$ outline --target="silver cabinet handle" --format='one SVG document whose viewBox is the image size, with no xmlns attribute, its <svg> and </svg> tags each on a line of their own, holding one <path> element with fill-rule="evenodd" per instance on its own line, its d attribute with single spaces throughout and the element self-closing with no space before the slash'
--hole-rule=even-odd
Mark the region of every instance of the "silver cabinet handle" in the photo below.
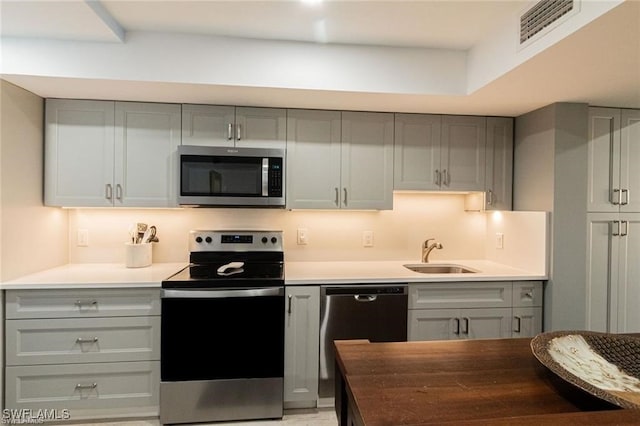
<svg viewBox="0 0 640 426">
<path fill-rule="evenodd" d="M 450 182 L 450 176 L 446 168 L 443 171 L 443 177 L 442 179 L 443 185 L 448 186 L 449 186 Z"/>
<path fill-rule="evenodd" d="M 240 124 L 236 124 L 236 137 L 238 141 L 241 140 L 241 126 Z"/>
<path fill-rule="evenodd" d="M 338 206 L 339 206 L 339 188 L 337 187 L 335 187 L 335 205 Z"/>
<path fill-rule="evenodd" d="M 435 178 L 434 182 L 436 186 L 440 186 L 440 174 L 439 170 L 436 169 L 435 172 Z"/>
<path fill-rule="evenodd" d="M 611 199 L 611 203 L 615 205 L 619 205 L 621 201 L 621 196 L 620 189 L 614 189 L 612 190 Z"/>
<path fill-rule="evenodd" d="M 76 384 L 75 389 L 78 390 L 85 390 L 89 389 L 89 390 L 97 388 L 97 384 L 95 381 L 94 383 L 88 384 L 82 384 L 80 383 Z"/>
<path fill-rule="evenodd" d="M 525 293 L 525 296 L 528 298 L 533 299 L 533 291 L 529 291 Z"/>
<path fill-rule="evenodd" d="M 291 314 L 292 312 L 292 295 L 288 295 L 288 314 Z"/>
<path fill-rule="evenodd" d="M 81 300 L 79 299 L 75 301 L 75 305 L 80 309 L 82 309 L 84 307 L 93 307 L 97 305 L 97 300 Z"/>
<path fill-rule="evenodd" d="M 123 197 L 123 189 L 121 184 L 117 184 L 116 187 L 116 199 L 120 201 L 122 201 Z"/>
<path fill-rule="evenodd" d="M 347 206 L 347 188 L 345 188 L 347 187 L 343 188 L 344 192 L 344 206 Z"/>
<path fill-rule="evenodd" d="M 113 189 L 111 184 L 106 184 L 105 189 L 105 198 L 109 200 L 112 200 L 113 196 Z"/>
<path fill-rule="evenodd" d="M 629 201 L 629 190 L 625 189 L 622 189 L 620 192 L 620 205 L 627 205 Z M 624 198 L 623 196 L 624 194 Z"/>
<path fill-rule="evenodd" d="M 492 190 L 488 190 L 488 205 L 491 206 L 494 204 L 494 197 L 493 192 Z"/>
<path fill-rule="evenodd" d="M 454 318 L 455 324 L 456 322 L 456 327 L 454 333 L 454 334 L 459 335 L 460 333 L 460 322 L 459 318 Z"/>
<path fill-rule="evenodd" d="M 620 236 L 624 236 L 623 237 L 628 235 L 628 221 L 624 220 L 626 221 L 621 221 L 621 222 L 624 226 L 624 230 L 620 232 Z"/>
<path fill-rule="evenodd" d="M 85 338 L 79 337 L 76 339 L 76 343 L 80 344 L 89 343 L 97 343 L 99 339 L 97 338 L 99 337 Z"/>
<path fill-rule="evenodd" d="M 228 123 L 227 134 L 227 140 L 232 140 L 233 138 L 233 125 L 232 123 Z"/>
<path fill-rule="evenodd" d="M 620 226 L 620 221 L 616 221 L 618 220 L 612 222 L 615 227 L 616 225 L 616 230 L 614 231 L 612 231 L 612 236 L 619 236 L 620 234 L 621 227 Z"/>
<path fill-rule="evenodd" d="M 516 316 L 514 317 L 516 320 L 516 326 L 514 330 L 512 331 L 519 333 L 521 332 L 521 322 L 522 318 L 520 316 Z"/>
<path fill-rule="evenodd" d="M 463 319 L 465 327 L 462 332 L 467 335 L 469 334 L 469 331 L 470 319 L 466 317 L 463 318 Z"/>
</svg>

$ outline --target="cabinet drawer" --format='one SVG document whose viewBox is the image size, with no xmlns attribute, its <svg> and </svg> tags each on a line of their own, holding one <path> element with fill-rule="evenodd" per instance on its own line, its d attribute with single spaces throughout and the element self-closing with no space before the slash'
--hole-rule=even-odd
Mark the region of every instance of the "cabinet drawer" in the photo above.
<svg viewBox="0 0 640 426">
<path fill-rule="evenodd" d="M 107 363 L 72 365 L 23 366 L 6 367 L 6 380 L 5 409 L 48 409 L 69 410 L 70 420 L 90 418 L 130 415 L 158 415 L 159 397 L 159 361 L 147 362 Z"/>
<path fill-rule="evenodd" d="M 159 360 L 160 316 L 151 317 L 126 317 L 71 319 L 50 319 L 6 320 L 6 365 L 23 365 L 131 361 Z"/>
<path fill-rule="evenodd" d="M 160 298 L 158 289 L 107 289 L 103 290 L 84 289 L 80 290 L 25 290 L 7 291 L 6 298 L 6 319 L 36 318 L 59 318 L 68 317 L 72 318 L 91 317 L 160 315 Z"/>
<path fill-rule="evenodd" d="M 409 286 L 409 309 L 438 308 L 467 308 L 471 307 L 475 308 L 490 307 L 510 307 L 512 300 L 512 282 L 486 282 L 472 283 L 452 282 L 450 283 L 418 284 Z"/>
<path fill-rule="evenodd" d="M 513 282 L 513 299 L 512 303 L 514 307 L 525 307 L 542 306 L 543 292 L 542 282 L 538 281 L 522 281 L 522 282 Z"/>
</svg>

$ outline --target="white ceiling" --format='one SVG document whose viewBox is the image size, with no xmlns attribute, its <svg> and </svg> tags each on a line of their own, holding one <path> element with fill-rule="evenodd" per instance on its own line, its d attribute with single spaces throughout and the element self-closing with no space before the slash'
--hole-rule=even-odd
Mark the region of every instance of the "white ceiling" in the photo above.
<svg viewBox="0 0 640 426">
<path fill-rule="evenodd" d="M 304 3 L 298 0 L 232 1 L 206 1 L 118 0 L 26 1 L 0 0 L 1 37 L 23 37 L 121 43 L 122 35 L 130 31 L 144 31 L 314 42 L 467 50 L 480 43 L 499 27 L 517 22 L 517 17 L 531 6 L 531 1 L 436 0 L 426 1 L 331 1 Z M 517 115 L 554 102 L 585 102 L 596 105 L 640 108 L 640 0 L 628 0 L 620 6 L 509 72 L 466 96 L 431 96 L 399 94 L 349 93 L 316 93 L 310 97 L 306 91 L 248 88 L 216 88 L 219 103 L 260 104 L 266 97 L 276 106 L 385 110 L 416 112 L 423 110 L 446 112 Z M 65 80 L 42 77 L 18 76 L 9 80 L 42 96 L 98 98 L 107 94 L 132 100 L 175 101 L 188 102 L 192 93 L 202 95 L 206 88 L 190 85 Z"/>
</svg>

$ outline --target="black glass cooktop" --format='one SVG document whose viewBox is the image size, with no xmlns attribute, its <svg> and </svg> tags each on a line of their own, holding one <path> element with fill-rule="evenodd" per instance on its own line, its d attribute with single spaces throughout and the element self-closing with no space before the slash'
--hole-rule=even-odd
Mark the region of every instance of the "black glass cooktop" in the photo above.
<svg viewBox="0 0 640 426">
<path fill-rule="evenodd" d="M 282 286 L 284 282 L 284 262 L 250 263 L 243 262 L 243 264 L 224 268 L 227 263 L 213 264 L 191 264 L 162 282 L 162 288 L 226 288 L 263 287 Z M 223 267 L 219 273 L 218 270 Z"/>
</svg>

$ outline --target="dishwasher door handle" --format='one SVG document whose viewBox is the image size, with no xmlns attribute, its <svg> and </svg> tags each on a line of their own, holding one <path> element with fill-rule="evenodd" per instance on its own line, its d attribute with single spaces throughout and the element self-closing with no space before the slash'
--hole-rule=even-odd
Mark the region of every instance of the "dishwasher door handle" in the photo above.
<svg viewBox="0 0 640 426">
<path fill-rule="evenodd" d="M 372 302 L 376 300 L 377 299 L 377 295 L 366 295 L 356 294 L 358 295 L 354 295 L 354 299 L 359 302 Z"/>
</svg>

